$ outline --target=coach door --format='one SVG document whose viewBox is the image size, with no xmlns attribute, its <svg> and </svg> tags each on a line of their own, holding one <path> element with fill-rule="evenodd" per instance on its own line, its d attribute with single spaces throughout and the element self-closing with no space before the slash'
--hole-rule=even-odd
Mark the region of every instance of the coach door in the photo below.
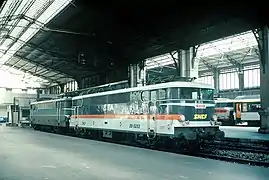
<svg viewBox="0 0 269 180">
<path fill-rule="evenodd" d="M 59 125 L 61 121 L 61 109 L 62 109 L 61 105 L 61 101 L 57 101 L 59 102 L 56 102 L 57 112 L 57 121 Z"/>
<path fill-rule="evenodd" d="M 241 119 L 241 102 L 240 104 L 239 102 L 235 104 L 235 105 L 236 119 L 239 120 Z"/>
<path fill-rule="evenodd" d="M 152 90 L 154 91 L 150 91 L 150 94 L 148 106 L 149 113 L 147 121 L 147 133 L 148 137 L 154 138 L 156 136 L 157 130 L 157 122 L 156 118 L 157 114 L 157 90 Z"/>
<path fill-rule="evenodd" d="M 74 106 L 73 111 L 74 118 L 76 121 L 77 123 L 78 117 L 79 106 Z"/>
</svg>

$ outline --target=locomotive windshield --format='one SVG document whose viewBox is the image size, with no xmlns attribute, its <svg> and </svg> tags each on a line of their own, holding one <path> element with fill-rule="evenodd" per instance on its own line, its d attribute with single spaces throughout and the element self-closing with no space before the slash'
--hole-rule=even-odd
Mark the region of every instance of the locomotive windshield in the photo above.
<svg viewBox="0 0 269 180">
<path fill-rule="evenodd" d="M 183 87 L 181 88 L 170 88 L 170 98 L 173 99 L 194 99 L 209 100 L 213 100 L 214 91 L 213 89 L 199 88 L 195 88 Z"/>
</svg>

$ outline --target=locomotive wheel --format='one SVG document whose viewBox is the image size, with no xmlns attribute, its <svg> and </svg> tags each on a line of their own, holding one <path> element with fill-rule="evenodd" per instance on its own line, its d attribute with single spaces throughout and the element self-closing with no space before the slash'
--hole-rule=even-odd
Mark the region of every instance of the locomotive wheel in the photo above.
<svg viewBox="0 0 269 180">
<path fill-rule="evenodd" d="M 80 128 L 76 126 L 74 129 L 75 131 L 75 133 L 77 137 L 83 137 L 87 135 L 87 131 L 86 128 Z"/>
<path fill-rule="evenodd" d="M 83 128 L 78 130 L 79 131 L 79 135 L 83 137 L 86 135 L 87 135 L 87 131 L 86 128 Z"/>
<path fill-rule="evenodd" d="M 74 130 L 75 134 L 78 138 L 80 134 L 79 133 L 79 129 L 77 125 L 74 127 Z"/>
<path fill-rule="evenodd" d="M 59 127 L 57 126 L 53 126 L 53 131 L 56 133 L 60 132 L 59 131 Z"/>
</svg>

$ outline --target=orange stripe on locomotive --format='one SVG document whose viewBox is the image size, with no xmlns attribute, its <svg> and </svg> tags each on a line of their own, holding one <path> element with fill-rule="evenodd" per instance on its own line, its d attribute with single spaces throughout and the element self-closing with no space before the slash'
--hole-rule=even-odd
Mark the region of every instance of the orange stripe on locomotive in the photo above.
<svg viewBox="0 0 269 180">
<path fill-rule="evenodd" d="M 137 120 L 145 120 L 152 119 L 154 117 L 155 120 L 181 120 L 181 118 L 179 114 L 161 115 L 140 115 L 116 114 L 103 114 L 101 115 L 72 115 L 71 118 L 77 118 L 94 119 L 120 119 Z"/>
</svg>

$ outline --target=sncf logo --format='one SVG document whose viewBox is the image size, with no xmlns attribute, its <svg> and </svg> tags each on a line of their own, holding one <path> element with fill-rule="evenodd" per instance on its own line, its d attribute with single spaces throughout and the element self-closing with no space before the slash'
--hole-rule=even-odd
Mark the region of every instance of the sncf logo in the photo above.
<svg viewBox="0 0 269 180">
<path fill-rule="evenodd" d="M 206 119 L 207 118 L 207 114 L 194 114 L 194 120 L 199 119 Z"/>
</svg>

